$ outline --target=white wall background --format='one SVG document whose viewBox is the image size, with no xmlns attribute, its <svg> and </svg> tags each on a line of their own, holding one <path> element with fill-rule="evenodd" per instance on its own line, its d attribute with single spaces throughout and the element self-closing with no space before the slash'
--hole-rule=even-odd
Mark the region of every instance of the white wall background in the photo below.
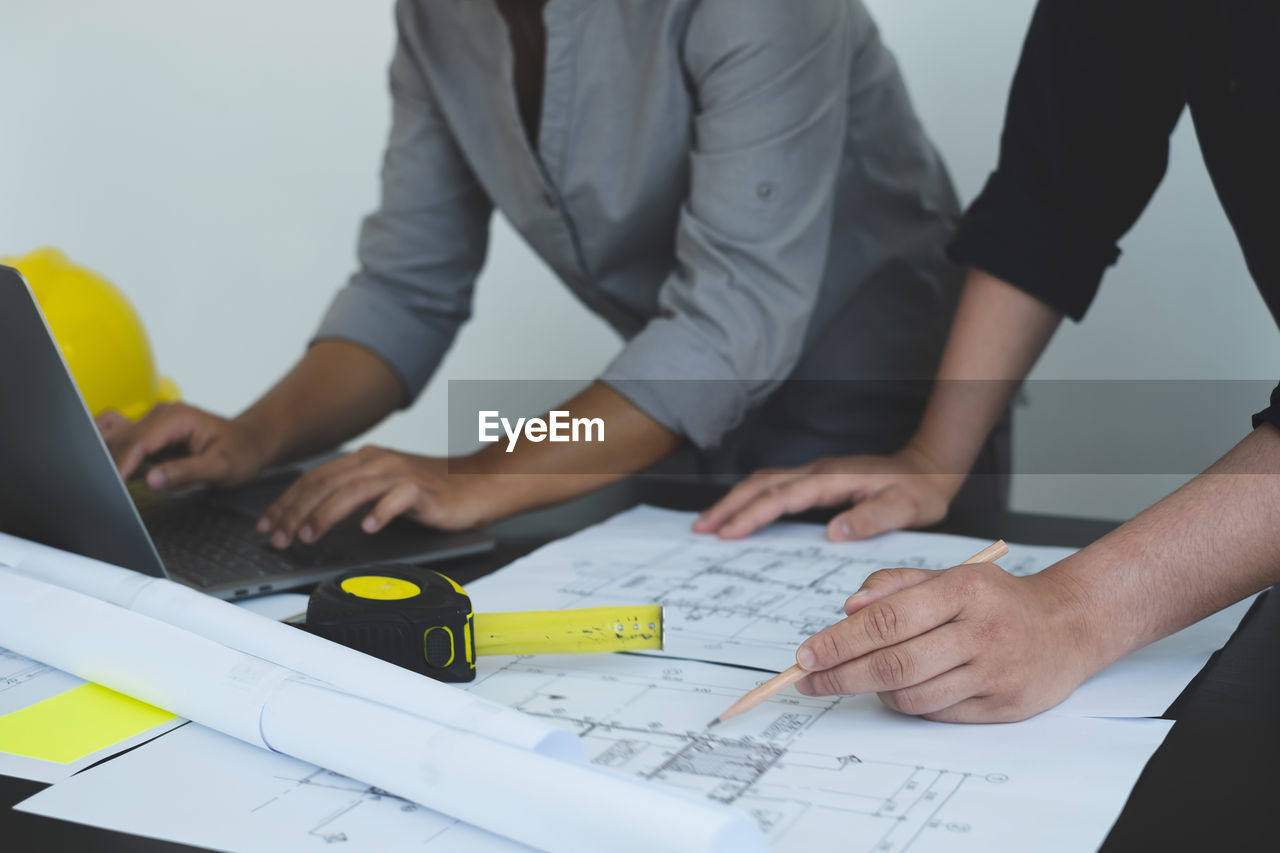
<svg viewBox="0 0 1280 853">
<path fill-rule="evenodd" d="M 126 291 L 144 317 L 163 371 L 178 380 L 188 399 L 222 413 L 235 413 L 278 377 L 297 357 L 330 297 L 353 267 L 357 222 L 377 202 L 376 176 L 389 113 L 384 77 L 392 43 L 391 4 L 336 0 L 227 0 L 213 5 L 157 0 L 3 0 L 0 17 L 0 255 L 52 244 L 110 277 Z M 1083 327 L 1064 327 L 1034 374 L 1040 378 L 1273 378 L 1280 363 L 1280 337 L 1248 277 L 1201 164 L 1188 121 L 1175 134 L 1171 171 L 1153 205 L 1125 243 L 1123 265 L 1112 273 Z M 867 0 L 898 56 L 926 125 L 947 159 L 963 199 L 972 198 L 993 166 L 1004 101 L 1033 0 Z M 587 378 L 617 351 L 617 337 L 578 305 L 501 221 L 496 221 L 490 259 L 477 290 L 476 315 L 445 362 L 441 378 Z M 1177 477 L 1025 477 L 1015 484 L 1016 508 L 1119 517 L 1133 513 L 1177 482 Z M 414 409 L 375 429 L 368 440 L 423 452 L 445 450 L 445 386 L 438 381 Z M 1034 386 L 1029 407 L 1019 414 L 1019 455 L 1049 454 L 1072 424 L 1036 413 Z M 1248 411 L 1229 411 L 1196 435 L 1208 460 L 1246 432 Z"/>
</svg>

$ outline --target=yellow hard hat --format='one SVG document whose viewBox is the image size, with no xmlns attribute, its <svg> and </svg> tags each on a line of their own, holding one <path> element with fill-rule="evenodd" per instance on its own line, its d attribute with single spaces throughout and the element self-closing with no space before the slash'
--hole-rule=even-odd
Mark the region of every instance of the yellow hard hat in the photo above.
<svg viewBox="0 0 1280 853">
<path fill-rule="evenodd" d="M 178 387 L 170 380 L 158 376 L 145 330 L 136 312 L 121 292 L 102 276 L 69 261 L 63 253 L 53 248 L 42 248 L 20 257 L 0 259 L 0 263 L 17 268 L 28 281 L 90 411 L 95 417 L 111 408 L 134 420 L 141 417 L 158 402 L 179 399 Z"/>
</svg>

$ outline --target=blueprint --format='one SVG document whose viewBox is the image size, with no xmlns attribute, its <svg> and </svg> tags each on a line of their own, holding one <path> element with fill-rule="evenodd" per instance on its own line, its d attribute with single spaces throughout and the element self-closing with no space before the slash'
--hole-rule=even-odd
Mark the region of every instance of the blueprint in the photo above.
<svg viewBox="0 0 1280 853">
<path fill-rule="evenodd" d="M 937 569 L 953 567 L 992 543 L 980 539 L 908 532 L 893 533 L 860 543 L 834 543 L 826 540 L 821 526 L 806 524 L 777 524 L 746 540 L 727 542 L 690 532 L 694 515 L 643 506 L 536 551 L 506 569 L 468 586 L 475 608 L 481 611 L 604 606 L 629 603 L 658 603 L 664 606 L 665 650 L 671 656 L 752 666 L 780 671 L 794 664 L 795 648 L 809 636 L 843 617 L 843 603 L 874 570 L 897 566 Z M 1010 554 L 999 563 L 1014 575 L 1036 572 L 1072 553 L 1073 549 L 1010 545 Z"/>
<path fill-rule="evenodd" d="M 841 850 L 883 853 L 1009 849 L 1092 849 L 1101 842 L 1146 761 L 1169 729 L 1167 721 L 1087 719 L 1052 714 L 1011 726 L 957 726 L 904 717 L 883 709 L 871 696 L 827 700 L 783 695 L 709 731 L 705 723 L 763 676 L 745 669 L 635 655 L 485 660 L 473 691 L 579 733 L 596 765 L 744 811 L 766 835 L 773 851 L 808 853 L 839 838 Z M 25 811 L 226 850 L 455 851 L 520 850 L 515 845 L 378 790 L 289 758 L 253 748 L 193 725 L 49 789 L 19 806 Z"/>
<path fill-rule="evenodd" d="M 838 843 L 841 850 L 887 853 L 1094 849 L 1103 840 L 1140 772 L 1171 726 L 1166 720 L 1102 718 L 1159 714 L 1230 634 L 1248 601 L 1143 650 L 1097 675 L 1062 706 L 1028 721 L 1005 725 L 947 725 L 899 715 L 884 708 L 874 696 L 806 697 L 789 690 L 712 729 L 706 724 L 746 691 L 792 663 L 798 642 L 842 617 L 842 603 L 872 570 L 900 565 L 939 569 L 954 565 L 990 543 L 982 540 L 914 533 L 895 533 L 863 543 L 828 543 L 819 526 L 777 525 L 744 541 L 726 542 L 689 533 L 692 515 L 641 507 L 540 550 L 468 588 L 478 611 L 658 602 L 665 606 L 666 648 L 664 653 L 480 659 L 472 693 L 579 735 L 594 766 L 744 812 L 776 851 L 811 851 Z M 19 807 L 39 814 L 225 850 L 482 851 L 522 848 L 360 782 L 190 726 L 46 790 Z M 1020 576 L 1041 570 L 1072 551 L 1013 544 L 1000 566 Z"/>
<path fill-rule="evenodd" d="M 190 724 L 139 749 L 73 777 L 18 805 L 17 809 L 86 824 L 220 850 L 248 853 L 286 851 L 380 852 L 466 850 L 480 853 L 526 849 L 370 786 L 292 758 L 251 745 L 196 724 Z"/>
<path fill-rule="evenodd" d="M 958 564 L 991 543 L 982 539 L 916 532 L 895 532 L 861 542 L 834 543 L 826 539 L 822 525 L 777 523 L 741 541 L 726 541 L 690 532 L 694 514 L 641 506 L 545 547 L 468 587 L 477 611 L 657 603 L 664 605 L 665 654 L 674 657 L 751 666 L 780 672 L 795 663 L 795 649 L 804 639 L 842 618 L 844 601 L 871 572 L 896 565 L 940 570 Z M 1126 657 L 1091 678 L 1056 710 L 1082 716 L 1161 716 L 1217 649 L 1223 646 L 1253 601 L 1251 597 Z M 997 564 L 1018 576 L 1035 573 L 1074 553 L 1074 549 L 1009 543 L 1009 554 Z"/>
<path fill-rule="evenodd" d="M 521 726 L 571 743 L 578 760 L 564 760 L 540 753 L 536 739 L 525 749 L 459 726 L 448 726 L 338 689 L 140 613 L 0 567 L 0 644 L 137 698 L 173 712 L 262 749 L 285 754 L 365 782 L 489 831 L 543 849 L 554 847 L 567 853 L 593 853 L 620 834 L 669 853 L 764 853 L 765 838 L 747 816 L 718 803 L 653 786 L 626 774 L 610 774 L 589 765 L 581 740 L 558 726 L 458 689 L 400 670 L 407 677 L 432 685 L 457 707 L 474 707 L 477 725 L 491 706 Z M 56 729 L 36 722 L 19 733 L 50 748 L 60 747 Z M 81 714 L 70 725 L 98 725 L 99 717 Z M 87 686 L 126 703 L 136 701 L 93 685 Z M 503 809 L 490 808 L 490 800 L 505 803 Z"/>
</svg>

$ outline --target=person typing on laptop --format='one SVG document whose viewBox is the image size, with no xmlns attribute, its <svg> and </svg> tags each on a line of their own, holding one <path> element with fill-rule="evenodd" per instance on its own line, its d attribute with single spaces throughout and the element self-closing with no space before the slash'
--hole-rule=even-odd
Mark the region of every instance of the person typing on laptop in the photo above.
<svg viewBox="0 0 1280 853">
<path fill-rule="evenodd" d="M 575 417 L 603 422 L 603 442 L 491 444 L 476 454 L 446 460 L 370 446 L 307 473 L 265 512 L 258 529 L 278 547 L 317 541 L 339 520 L 359 511 L 364 531 L 376 532 L 398 515 L 441 528 L 463 528 L 578 495 L 691 447 L 702 470 L 730 475 L 825 453 L 896 450 L 918 419 L 960 281 L 942 251 L 958 211 L 945 171 L 913 113 L 901 77 L 860 0 L 816 0 L 797 5 L 761 0 L 671 0 L 637 5 L 621 0 L 487 0 L 459 5 L 402 1 L 397 6 L 398 42 L 390 70 L 393 122 L 385 159 L 381 207 L 363 224 L 359 270 L 335 299 L 310 348 L 286 377 L 241 415 L 228 420 L 180 403 L 161 407 L 136 424 L 109 413 L 99 423 L 123 475 L 133 475 L 150 456 L 177 447 L 186 455 L 151 466 L 145 480 L 156 489 L 244 482 L 268 464 L 336 447 L 414 400 L 433 375 L 469 309 L 472 285 L 485 257 L 488 222 L 496 206 L 573 292 L 628 341 L 598 380 L 561 407 Z M 1004 437 L 995 436 L 977 466 L 988 474 L 1005 471 Z M 973 500 L 994 508 L 1003 500 L 998 486 Z"/>
</svg>

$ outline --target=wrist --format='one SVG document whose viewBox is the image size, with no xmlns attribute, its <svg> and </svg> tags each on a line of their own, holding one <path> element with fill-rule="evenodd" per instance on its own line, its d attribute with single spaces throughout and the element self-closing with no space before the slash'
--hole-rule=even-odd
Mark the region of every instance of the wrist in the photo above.
<svg viewBox="0 0 1280 853">
<path fill-rule="evenodd" d="M 527 508 L 521 498 L 523 494 L 522 481 L 536 479 L 517 475 L 503 476 L 490 459 L 482 452 L 448 458 L 447 463 L 447 474 L 456 484 L 460 495 L 469 508 L 467 513 L 477 527 L 498 521 L 522 511 Z"/>
<path fill-rule="evenodd" d="M 1115 629 L 1123 625 L 1123 619 L 1110 612 L 1105 601 L 1100 600 L 1092 587 L 1077 576 L 1075 569 L 1078 555 L 1073 555 L 1026 579 L 1041 591 L 1045 605 L 1044 620 L 1050 627 L 1050 633 L 1058 638 L 1063 654 L 1061 664 L 1068 667 L 1074 663 L 1076 679 L 1081 682 L 1117 660 L 1130 650 Z"/>
<path fill-rule="evenodd" d="M 239 430 L 243 438 L 246 452 L 252 457 L 256 469 L 260 470 L 271 464 L 282 461 L 286 454 L 286 444 L 283 430 L 268 417 L 253 409 L 249 409 L 232 420 L 232 424 Z"/>
<path fill-rule="evenodd" d="M 960 490 L 967 474 L 968 466 L 962 468 L 946 464 L 945 458 L 927 443 L 914 437 L 894 456 L 926 478 L 938 493 L 949 503 Z"/>
</svg>

